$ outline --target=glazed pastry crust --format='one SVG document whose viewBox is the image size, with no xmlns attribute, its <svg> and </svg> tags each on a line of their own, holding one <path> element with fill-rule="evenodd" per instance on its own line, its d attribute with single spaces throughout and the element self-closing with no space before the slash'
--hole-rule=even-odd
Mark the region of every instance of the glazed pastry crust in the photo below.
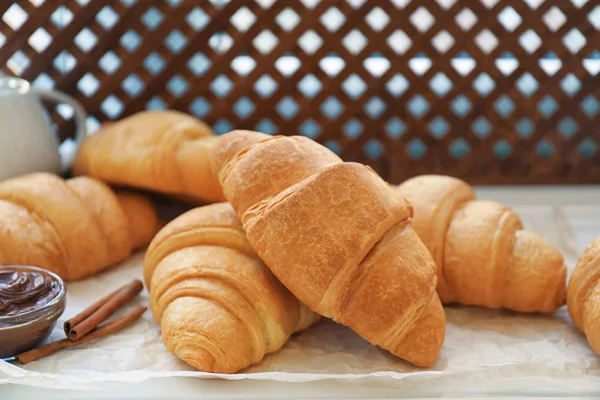
<svg viewBox="0 0 600 400">
<path fill-rule="evenodd" d="M 445 237 L 454 211 L 462 204 L 475 199 L 475 195 L 470 185 L 460 180 L 451 177 L 430 175 L 423 179 L 410 179 L 402 183 L 396 190 L 410 201 L 415 210 L 411 224 L 432 255 L 437 266 L 438 286 L 438 293 L 443 303 L 449 302 L 452 296 L 447 286 L 444 271 L 444 247 Z"/>
<path fill-rule="evenodd" d="M 88 175 L 109 183 L 155 191 L 198 203 L 222 201 L 223 195 L 217 180 L 211 173 L 209 163 L 210 150 L 216 137 L 208 125 L 189 115 L 175 111 L 143 111 L 118 121 L 106 124 L 96 133 L 86 138 L 81 147 L 73 169 L 74 175 Z"/>
<path fill-rule="evenodd" d="M 220 137 L 213 147 L 212 168 L 219 177 L 226 197 L 241 219 L 249 241 L 270 270 L 301 301 L 314 311 L 349 327 L 367 340 L 418 366 L 431 366 L 436 359 L 445 337 L 445 316 L 436 292 L 435 265 L 428 251 L 411 227 L 412 208 L 408 202 L 394 195 L 392 189 L 372 169 L 360 164 L 343 162 L 333 153 L 310 139 L 298 136 L 286 137 L 273 137 L 249 131 L 236 131 Z"/>
<path fill-rule="evenodd" d="M 591 243 L 585 250 L 581 256 L 569 281 L 567 299 L 568 309 L 571 316 L 578 329 L 585 333 L 590 345 L 597 354 L 600 355 L 600 237 Z"/>
<path fill-rule="evenodd" d="M 157 228 L 157 218 L 151 203 L 141 196 L 127 194 L 131 206 L 124 210 L 120 205 L 120 195 L 115 194 L 107 185 L 91 178 L 81 177 L 65 180 L 55 175 L 44 173 L 36 173 L 0 182 L 0 264 L 13 264 L 38 266 L 55 272 L 67 281 L 80 279 L 93 275 L 106 268 L 125 259 L 133 249 L 148 244 Z M 141 219 L 139 215 L 143 215 L 145 233 L 139 234 L 135 221 Z"/>
<path fill-rule="evenodd" d="M 436 175 L 423 175 L 409 179 L 396 188 L 396 193 L 408 199 L 414 208 L 414 228 L 434 257 L 437 265 L 438 291 L 443 304 L 456 303 L 494 308 L 506 308 L 521 312 L 552 312 L 565 303 L 566 281 L 566 269 L 563 258 L 557 249 L 534 233 L 523 230 L 522 223 L 517 214 L 508 207 L 495 202 L 476 200 L 473 190 L 467 183 L 453 177 Z"/>
<path fill-rule="evenodd" d="M 240 221 L 228 203 L 218 203 L 189 211 L 169 223 L 159 232 L 150 245 L 144 262 L 144 278 L 150 294 L 150 302 L 155 320 L 160 324 L 164 343 L 170 352 L 196 369 L 207 372 L 234 373 L 260 361 L 267 354 L 279 350 L 293 333 L 304 330 L 317 321 L 318 317 L 288 292 L 258 257 L 247 240 Z"/>
</svg>

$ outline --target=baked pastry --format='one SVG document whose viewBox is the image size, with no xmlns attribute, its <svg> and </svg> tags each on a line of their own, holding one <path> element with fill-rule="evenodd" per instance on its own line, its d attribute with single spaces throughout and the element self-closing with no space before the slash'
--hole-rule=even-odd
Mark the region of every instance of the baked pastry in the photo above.
<svg viewBox="0 0 600 400">
<path fill-rule="evenodd" d="M 216 202 L 224 199 L 221 189 L 216 179 L 211 173 L 209 166 L 209 156 L 211 147 L 216 137 L 208 125 L 189 115 L 175 111 L 143 111 L 116 122 L 106 124 L 96 133 L 87 137 L 80 149 L 73 168 L 73 175 L 88 175 L 111 184 L 140 188 L 174 196 L 196 203 Z"/>
<path fill-rule="evenodd" d="M 87 177 L 81 177 L 64 180 L 56 175 L 45 173 L 35 173 L 3 181 L 0 185 L 0 265 L 29 265 L 41 267 L 54 272 L 67 281 L 85 278 L 127 258 L 133 249 L 147 245 L 158 228 L 158 222 L 152 204 L 142 196 L 131 194 L 115 194 L 106 184 Z"/>
<path fill-rule="evenodd" d="M 248 243 L 240 221 L 228 203 L 218 203 L 188 211 L 165 226 L 152 241 L 146 254 L 144 265 L 144 279 L 150 295 L 151 308 L 155 319 L 161 327 L 163 340 L 168 350 L 174 355 L 200 371 L 222 373 L 234 373 L 260 361 L 267 354 L 279 350 L 293 333 L 304 330 L 317 321 L 318 317 L 291 295 L 262 262 Z"/>
<path fill-rule="evenodd" d="M 457 303 L 495 308 L 505 308 L 521 312 L 552 312 L 565 303 L 566 281 L 566 269 L 562 255 L 556 248 L 534 233 L 524 230 L 518 215 L 507 206 L 495 202 L 476 200 L 472 187 L 462 180 L 442 175 L 422 175 L 407 180 L 396 188 L 396 194 L 408 199 L 414 208 L 413 227 L 432 254 L 437 266 L 438 292 L 443 304 Z"/>
<path fill-rule="evenodd" d="M 600 238 L 598 238 L 587 247 L 578 261 L 569 281 L 567 298 L 568 310 L 577 328 L 585 334 L 593 350 L 600 356 Z"/>
<path fill-rule="evenodd" d="M 412 208 L 408 202 L 401 198 L 370 168 L 361 164 L 344 162 L 331 151 L 308 138 L 297 136 L 271 136 L 249 131 L 234 131 L 220 137 L 214 144 L 211 159 L 213 170 L 219 178 L 225 195 L 241 219 L 249 241 L 260 257 L 282 283 L 301 301 L 314 311 L 349 327 L 365 339 L 418 366 L 432 366 L 445 339 L 445 315 L 436 292 L 435 266 L 430 254 L 411 227 Z"/>
</svg>

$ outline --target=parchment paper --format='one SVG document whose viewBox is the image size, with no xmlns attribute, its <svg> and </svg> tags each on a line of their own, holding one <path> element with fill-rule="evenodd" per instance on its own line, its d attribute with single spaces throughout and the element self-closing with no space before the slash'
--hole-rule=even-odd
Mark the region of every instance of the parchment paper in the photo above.
<svg viewBox="0 0 600 400">
<path fill-rule="evenodd" d="M 467 307 L 446 307 L 448 324 L 446 340 L 437 362 L 431 370 L 416 368 L 367 343 L 351 331 L 328 320 L 323 320 L 311 329 L 292 338 L 281 351 L 268 356 L 260 363 L 241 373 L 231 375 L 209 374 L 195 371 L 166 351 L 160 337 L 160 331 L 149 310 L 136 324 L 117 334 L 81 347 L 67 349 L 47 358 L 22 366 L 0 362 L 0 383 L 13 383 L 38 387 L 96 389 L 158 377 L 188 376 L 201 378 L 270 380 L 296 382 L 336 379 L 380 387 L 397 387 L 414 394 L 451 391 L 455 393 L 511 393 L 547 395 L 568 394 L 591 395 L 600 394 L 600 358 L 590 348 L 584 336 L 575 329 L 564 306 L 554 315 L 521 315 L 507 311 L 497 311 Z M 142 276 L 143 251 L 122 264 L 86 281 L 68 285 L 67 309 L 49 340 L 62 338 L 61 326 L 65 320 L 127 280 Z M 571 271 L 580 251 L 560 208 L 546 207 L 522 207 L 515 210 L 520 213 L 526 227 L 538 232 L 562 251 Z M 145 290 L 136 303 L 148 304 Z"/>
</svg>

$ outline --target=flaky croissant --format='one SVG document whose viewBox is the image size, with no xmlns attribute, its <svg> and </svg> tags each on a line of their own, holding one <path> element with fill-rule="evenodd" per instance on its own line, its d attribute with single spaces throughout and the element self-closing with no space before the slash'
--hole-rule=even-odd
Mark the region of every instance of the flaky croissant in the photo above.
<svg viewBox="0 0 600 400">
<path fill-rule="evenodd" d="M 0 182 L 0 264 L 33 265 L 53 271 L 66 280 L 78 280 L 92 275 L 128 257 L 132 250 L 147 245 L 159 227 L 153 205 L 143 197 L 133 194 L 115 194 L 107 185 L 91 178 L 81 177 L 65 180 L 55 175 L 44 173 L 36 173 Z"/>
<path fill-rule="evenodd" d="M 151 308 L 156 321 L 160 324 L 164 343 L 170 352 L 196 369 L 207 372 L 234 373 L 260 361 L 267 354 L 279 350 L 293 333 L 304 330 L 317 321 L 318 317 L 291 295 L 262 262 L 248 243 L 240 221 L 228 203 L 219 203 L 190 210 L 172 221 L 161 230 L 152 241 L 146 254 L 144 265 L 144 279 L 149 291 Z"/>
<path fill-rule="evenodd" d="M 394 195 L 392 189 L 371 169 L 358 163 L 345 163 L 328 149 L 305 137 L 274 137 L 250 131 L 234 131 L 220 137 L 213 146 L 211 164 L 221 183 L 226 197 L 241 219 L 249 241 L 260 257 L 282 283 L 301 301 L 314 311 L 349 327 L 367 340 L 418 366 L 431 366 L 434 362 L 445 338 L 445 315 L 436 292 L 435 266 L 430 254 L 411 227 L 412 208 L 406 201 Z"/>
<path fill-rule="evenodd" d="M 574 271 L 569 281 L 567 297 L 568 310 L 574 322 L 579 329 L 584 332 L 593 350 L 600 356 L 600 237 L 589 245 L 579 259 Z"/>
<path fill-rule="evenodd" d="M 224 197 L 216 179 L 211 173 L 209 166 L 209 156 L 212 144 L 216 137 L 208 125 L 188 114 L 170 111 L 143 111 L 116 122 L 106 124 L 96 133 L 87 137 L 78 153 L 73 169 L 74 175 L 88 175 L 108 183 L 144 189 L 175 196 L 196 203 L 222 201 Z"/>
<path fill-rule="evenodd" d="M 396 193 L 408 199 L 414 208 L 413 227 L 432 254 L 437 265 L 438 292 L 443 304 L 457 303 L 495 308 L 505 308 L 521 312 L 552 312 L 565 303 L 566 281 L 566 268 L 561 254 L 556 248 L 534 233 L 524 230 L 521 221 L 515 212 L 508 207 L 495 202 L 476 200 L 472 187 L 465 182 L 449 176 L 433 175 L 422 175 L 407 180 L 396 188 Z"/>
</svg>

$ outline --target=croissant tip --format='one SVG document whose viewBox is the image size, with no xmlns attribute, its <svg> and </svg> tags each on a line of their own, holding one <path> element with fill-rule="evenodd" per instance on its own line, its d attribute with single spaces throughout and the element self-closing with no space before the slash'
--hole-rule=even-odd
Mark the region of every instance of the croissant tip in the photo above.
<svg viewBox="0 0 600 400">
<path fill-rule="evenodd" d="M 233 130 L 218 137 L 213 146 L 210 156 L 210 168 L 213 175 L 219 177 L 220 173 L 231 160 L 237 156 L 240 152 L 254 144 L 271 136 L 258 132 L 246 130 Z"/>
</svg>

